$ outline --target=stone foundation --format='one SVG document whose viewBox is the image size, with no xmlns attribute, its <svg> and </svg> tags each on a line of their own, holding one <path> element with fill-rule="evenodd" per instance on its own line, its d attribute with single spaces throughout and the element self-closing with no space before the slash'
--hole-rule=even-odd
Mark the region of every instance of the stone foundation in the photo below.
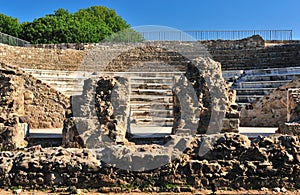
<svg viewBox="0 0 300 195">
<path fill-rule="evenodd" d="M 251 141 L 246 137 L 238 134 L 231 134 L 227 133 L 202 137 L 194 137 L 183 154 L 177 160 L 171 161 L 159 168 L 152 170 L 136 172 L 132 171 L 119 169 L 96 158 L 92 152 L 86 149 L 42 148 L 38 146 L 18 152 L 0 152 L 0 182 L 1 186 L 21 186 L 24 188 L 37 189 L 73 186 L 80 188 L 95 188 L 102 192 L 128 192 L 132 191 L 153 192 L 182 192 L 187 191 L 194 192 L 195 190 L 208 189 L 214 184 L 220 189 L 224 188 L 237 189 L 254 189 L 282 187 L 289 189 L 300 189 L 300 158 L 299 153 L 300 145 L 297 137 L 289 136 L 261 137 Z M 199 148 L 204 143 L 212 149 L 203 156 L 199 155 Z M 141 146 L 145 154 L 150 151 L 148 146 Z M 123 153 L 115 153 L 115 158 L 120 158 Z M 149 153 L 154 157 L 158 155 L 155 152 Z"/>
</svg>

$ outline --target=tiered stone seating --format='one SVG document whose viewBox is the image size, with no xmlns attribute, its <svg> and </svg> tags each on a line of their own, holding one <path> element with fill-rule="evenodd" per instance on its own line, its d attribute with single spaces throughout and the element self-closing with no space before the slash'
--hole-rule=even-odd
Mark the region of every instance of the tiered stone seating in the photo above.
<svg viewBox="0 0 300 195">
<path fill-rule="evenodd" d="M 257 69 L 241 71 L 223 71 L 224 78 L 229 82 L 233 82 L 232 89 L 236 90 L 237 96 L 236 100 L 240 105 L 252 103 L 253 102 L 268 94 L 279 87 L 284 85 L 300 76 L 300 67 L 287 67 L 285 68 L 277 68 L 261 69 Z M 239 75 L 235 75 L 232 73 L 240 73 Z"/>
<path fill-rule="evenodd" d="M 93 74 L 93 72 L 73 71 L 50 70 L 34 69 L 29 69 L 23 68 L 24 71 L 29 74 L 37 78 L 50 85 L 59 91 L 63 93 L 68 96 L 74 95 L 78 95 L 82 93 L 82 89 L 84 80 L 89 77 Z"/>
<path fill-rule="evenodd" d="M 130 118 L 131 122 L 131 134 L 138 136 L 142 136 L 143 134 L 142 130 L 150 126 L 154 127 L 159 128 L 162 133 L 171 133 L 174 118 L 173 113 L 173 94 L 172 96 L 173 79 L 174 73 L 164 72 L 166 73 L 161 72 L 161 73 L 154 72 L 152 73 L 143 73 L 133 74 L 130 78 L 130 100 L 131 114 Z"/>
</svg>

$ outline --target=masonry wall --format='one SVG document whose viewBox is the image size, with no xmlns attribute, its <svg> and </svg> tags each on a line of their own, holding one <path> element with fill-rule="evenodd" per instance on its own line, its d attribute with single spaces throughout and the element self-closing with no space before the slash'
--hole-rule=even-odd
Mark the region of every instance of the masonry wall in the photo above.
<svg viewBox="0 0 300 195">
<path fill-rule="evenodd" d="M 220 63 L 216 62 L 209 58 L 195 55 L 189 59 L 177 51 L 171 51 L 163 47 L 152 46 L 146 45 L 135 48 L 122 53 L 115 58 L 105 67 L 104 71 L 111 72 L 127 72 L 131 71 L 136 72 L 146 71 L 159 72 L 169 72 L 164 68 L 172 67 L 171 71 L 182 72 L 183 76 L 176 81 L 173 87 L 173 93 L 179 100 L 174 103 L 174 106 L 178 108 L 174 115 L 173 135 L 180 130 L 185 129 L 198 134 L 221 132 L 238 132 L 239 121 L 238 117 L 237 106 L 235 106 L 235 94 L 230 90 L 222 76 Z M 65 122 L 63 133 L 64 143 L 71 146 L 71 142 L 76 142 L 76 136 L 81 137 L 84 145 L 89 145 L 89 140 L 85 135 L 96 135 L 105 132 L 113 137 L 112 140 L 117 142 L 123 142 L 127 129 L 126 125 L 128 121 L 123 116 L 129 116 L 128 109 L 127 91 L 122 88 L 128 89 L 127 78 L 121 76 L 117 77 L 99 76 L 96 75 L 90 79 L 85 80 L 82 96 L 73 97 L 71 114 Z M 118 79 L 122 81 L 122 87 L 118 88 L 117 97 L 118 107 L 113 109 L 111 101 L 111 95 L 113 87 L 119 83 Z M 113 46 L 109 51 L 120 50 L 125 50 L 123 44 Z M 148 70 L 142 65 L 148 62 L 155 62 L 156 66 L 152 67 Z M 185 52 L 193 53 L 194 47 L 186 47 Z M 99 52 L 95 52 L 92 58 L 97 62 Z M 168 65 L 160 67 L 158 62 L 163 62 Z M 95 118 L 97 110 L 98 122 Z M 115 112 L 121 110 L 121 114 Z M 98 108 L 95 108 L 95 101 Z M 168 47 L 173 47 L 171 43 Z M 76 127 L 73 126 L 77 123 Z M 117 139 L 119 135 L 119 141 Z"/>
<path fill-rule="evenodd" d="M 14 74 L 14 72 L 7 70 L 0 69 L 0 95 L 1 93 L 0 106 L 0 150 L 9 150 L 27 145 L 24 139 L 25 135 L 24 128 L 26 128 L 26 124 L 24 124 L 22 120 L 25 113 L 23 93 L 24 89 L 24 83 L 23 79 Z"/>
<path fill-rule="evenodd" d="M 177 160 L 167 161 L 165 165 L 155 169 L 136 172 L 134 171 L 120 169 L 114 165 L 105 163 L 103 155 L 97 157 L 91 150 L 85 149 L 43 148 L 38 146 L 16 152 L 0 152 L 0 185 L 9 187 L 14 186 L 22 186 L 22 188 L 38 189 L 63 187 L 94 188 L 103 193 L 114 192 L 169 192 L 189 192 L 197 195 L 197 190 L 210 189 L 212 185 L 216 185 L 220 191 L 222 188 L 235 189 L 256 189 L 260 190 L 264 187 L 272 189 L 276 187 L 290 189 L 300 189 L 300 161 L 299 152 L 300 144 L 298 138 L 294 136 L 260 137 L 251 141 L 244 135 L 228 133 L 201 137 L 195 137 L 187 147 L 185 151 Z M 144 145 L 139 148 L 145 155 L 139 156 L 130 149 L 124 149 L 124 146 L 115 147 L 116 152 L 110 157 L 120 161 L 127 156 L 126 160 L 135 163 L 138 167 L 146 157 L 152 159 L 165 157 L 160 154 L 161 150 L 160 146 L 151 147 Z M 203 156 L 198 153 L 202 145 L 208 144 L 211 140 L 215 140 L 210 147 L 210 151 Z"/>
<path fill-rule="evenodd" d="M 222 70 L 240 70 L 257 69 L 272 68 L 289 67 L 293 67 L 300 66 L 300 44 L 287 44 L 289 45 L 268 46 L 270 47 L 260 48 L 224 50 L 210 50 L 211 55 L 212 55 L 214 60 L 221 62 L 222 66 Z"/>
<path fill-rule="evenodd" d="M 9 106 L 3 107 L 2 114 L 5 114 L 9 119 L 8 114 L 12 113 L 18 116 L 26 116 L 26 122 L 30 124 L 30 128 L 61 128 L 63 125 L 63 121 L 65 117 L 65 110 L 69 104 L 69 99 L 59 92 L 53 88 L 39 80 L 35 78 L 12 66 L 4 65 L 6 64 L 1 63 L 1 69 L 3 70 L 1 75 L 5 78 L 15 78 L 15 81 L 11 82 L 12 88 L 9 88 L 4 85 L 0 86 L 2 91 L 1 96 L 5 97 L 9 97 L 9 102 L 8 99 L 5 105 Z M 15 107 L 10 107 L 11 103 Z"/>
<path fill-rule="evenodd" d="M 54 70 L 63 70 L 76 69 L 81 63 L 85 55 L 84 51 L 75 50 L 59 49 L 30 48 L 11 46 L 3 44 L 0 44 L 0 62 L 8 64 L 12 64 L 18 67 L 23 68 L 39 69 Z"/>
<path fill-rule="evenodd" d="M 296 41 L 289 43 L 270 46 L 266 46 L 266 42 L 259 36 L 253 36 L 245 39 L 232 41 L 230 40 L 218 40 L 191 42 L 169 42 L 169 43 L 181 45 L 199 45 L 206 46 L 202 48 L 204 53 L 211 55 L 212 58 L 222 64 L 222 70 L 231 70 L 268 68 L 300 66 L 300 44 Z M 92 53 L 98 52 L 97 56 L 104 60 L 100 64 L 106 65 L 108 60 L 112 59 L 125 50 L 123 46 L 121 51 L 112 43 L 98 43 L 94 44 L 65 44 L 31 45 L 33 46 L 28 48 L 20 47 L 14 47 L 0 44 L 0 61 L 26 68 L 51 69 L 56 70 L 77 70 L 80 65 L 85 64 L 86 66 L 85 60 L 88 55 L 96 55 Z M 125 49 L 126 50 L 133 48 L 139 45 L 139 43 L 124 43 Z M 164 44 L 168 44 L 168 41 L 164 42 L 158 42 L 148 42 L 153 45 L 157 45 L 158 47 Z M 92 65 L 99 62 L 89 62 L 89 65 Z"/>
<path fill-rule="evenodd" d="M 277 127 L 281 124 L 287 122 L 287 93 L 288 89 L 293 88 L 300 88 L 300 79 L 297 79 L 284 86 L 282 86 L 275 90 L 271 93 L 265 96 L 258 101 L 253 103 L 249 106 L 244 107 L 241 111 L 241 115 L 240 118 L 241 122 L 241 126 L 252 126 L 271 127 L 269 126 Z"/>
<path fill-rule="evenodd" d="M 197 41 L 209 48 L 216 49 L 244 49 L 264 47 L 265 45 L 265 41 L 258 35 L 256 35 L 251 37 L 242 39 L 240 40 L 213 40 Z M 66 49 L 85 50 L 89 50 L 100 45 L 104 45 L 107 43 L 63 43 L 59 44 L 41 44 L 29 45 L 29 47 L 37 48 L 52 49 Z M 163 41 L 156 41 L 158 42 L 162 42 Z M 163 42 L 168 42 L 169 41 L 165 41 Z M 129 43 L 127 44 L 131 44 L 133 43 Z"/>
</svg>

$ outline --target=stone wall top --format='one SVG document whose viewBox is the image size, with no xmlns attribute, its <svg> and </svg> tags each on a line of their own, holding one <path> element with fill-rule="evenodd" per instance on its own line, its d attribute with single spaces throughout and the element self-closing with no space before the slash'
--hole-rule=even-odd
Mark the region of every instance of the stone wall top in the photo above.
<svg viewBox="0 0 300 195">
<path fill-rule="evenodd" d="M 246 38 L 239 40 L 215 40 L 195 41 L 202 43 L 202 44 L 210 49 L 244 49 L 251 48 L 264 47 L 265 46 L 265 42 L 262 37 L 258 35 L 255 35 L 248 38 Z M 31 47 L 35 48 L 54 49 L 65 49 L 84 50 L 89 50 L 95 47 L 95 46 L 104 45 L 115 45 L 115 43 L 63 43 L 59 44 L 33 44 L 28 46 Z M 188 43 L 192 41 L 147 41 L 142 44 L 149 42 L 159 44 L 167 42 L 168 42 Z M 121 43 L 121 45 L 125 45 L 132 44 L 134 43 Z"/>
<path fill-rule="evenodd" d="M 11 64 L 23 68 L 37 69 L 54 70 L 78 70 L 79 67 L 84 67 L 84 70 L 88 70 L 94 66 L 93 62 L 98 65 L 105 66 L 113 59 L 123 52 L 142 46 L 149 45 L 154 45 L 158 47 L 163 47 L 169 44 L 168 49 L 173 50 L 182 54 L 190 59 L 189 55 L 194 56 L 196 55 L 185 48 L 198 46 L 202 47 L 196 51 L 203 57 L 208 55 L 216 61 L 221 62 L 222 66 L 222 70 L 245 70 L 250 69 L 275 67 L 300 66 L 299 53 L 300 44 L 295 43 L 273 46 L 266 46 L 265 42 L 260 36 L 252 36 L 252 37 L 240 40 L 233 41 L 229 40 L 200 41 L 190 42 L 168 41 L 153 41 L 138 43 L 104 43 L 82 44 L 64 44 L 42 45 L 32 45 L 32 47 L 16 47 L 0 44 L 0 61 L 6 63 Z M 100 59 L 95 62 L 84 60 L 92 55 Z M 183 47 L 183 51 L 176 51 L 175 47 L 169 47 L 170 45 Z"/>
</svg>

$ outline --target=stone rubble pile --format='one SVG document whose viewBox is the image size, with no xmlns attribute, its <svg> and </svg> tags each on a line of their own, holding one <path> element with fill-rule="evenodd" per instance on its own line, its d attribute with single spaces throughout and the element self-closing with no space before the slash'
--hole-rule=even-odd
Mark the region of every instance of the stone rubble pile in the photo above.
<svg viewBox="0 0 300 195">
<path fill-rule="evenodd" d="M 213 184 L 220 188 L 253 189 L 284 187 L 288 189 L 300 189 L 300 143 L 298 137 L 280 135 L 269 137 L 259 137 L 251 142 L 247 137 L 233 133 L 227 133 L 204 136 L 197 136 L 185 145 L 186 149 L 178 159 L 167 162 L 162 166 L 153 170 L 137 171 L 123 170 L 105 162 L 88 149 L 62 148 L 43 148 L 37 146 L 20 151 L 6 151 L 0 152 L 0 186 L 21 186 L 29 188 L 44 188 L 74 186 L 78 188 L 96 188 L 102 191 L 126 191 L 131 190 L 150 191 L 192 191 L 196 189 L 208 189 Z M 141 145 L 138 151 L 153 157 L 159 156 L 158 149 L 163 146 L 153 145 Z M 114 158 L 121 159 L 124 153 L 114 152 Z M 133 160 L 134 153 L 129 153 Z"/>
</svg>

